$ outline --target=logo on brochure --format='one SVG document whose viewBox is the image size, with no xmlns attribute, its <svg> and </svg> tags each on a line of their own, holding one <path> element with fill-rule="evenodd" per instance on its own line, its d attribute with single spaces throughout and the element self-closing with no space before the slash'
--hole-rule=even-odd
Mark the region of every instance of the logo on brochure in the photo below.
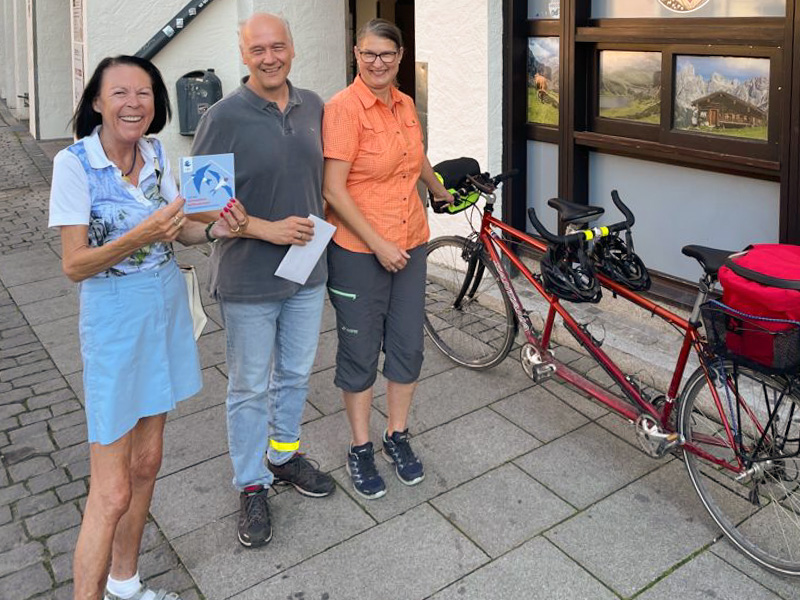
<svg viewBox="0 0 800 600">
<path fill-rule="evenodd" d="M 234 196 L 232 183 L 233 179 L 233 175 L 219 165 L 214 162 L 209 162 L 196 170 L 192 176 L 191 181 L 197 196 L 207 196 L 212 198 L 225 196 L 225 202 Z"/>
<path fill-rule="evenodd" d="M 215 210 L 222 210 L 230 199 L 235 197 L 235 186 L 234 155 L 230 153 L 217 155 L 199 155 L 180 158 L 181 170 L 180 182 L 182 195 L 187 200 L 184 209 L 186 213 Z"/>
</svg>

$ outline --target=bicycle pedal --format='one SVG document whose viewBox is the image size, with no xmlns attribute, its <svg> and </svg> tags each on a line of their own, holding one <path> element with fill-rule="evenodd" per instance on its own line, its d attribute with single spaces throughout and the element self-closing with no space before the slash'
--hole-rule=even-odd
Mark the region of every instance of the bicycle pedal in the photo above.
<svg viewBox="0 0 800 600">
<path fill-rule="evenodd" d="M 539 383 L 552 377 L 556 371 L 556 366 L 553 362 L 543 360 L 541 353 L 532 345 L 527 343 L 522 346 L 520 353 L 520 361 L 524 371 L 528 377 L 536 383 Z"/>
<path fill-rule="evenodd" d="M 682 445 L 685 441 L 681 435 L 676 432 L 665 431 L 655 419 L 648 414 L 642 414 L 638 418 L 635 424 L 635 429 L 638 442 L 645 453 L 654 458 L 661 458 L 674 449 Z"/>
</svg>

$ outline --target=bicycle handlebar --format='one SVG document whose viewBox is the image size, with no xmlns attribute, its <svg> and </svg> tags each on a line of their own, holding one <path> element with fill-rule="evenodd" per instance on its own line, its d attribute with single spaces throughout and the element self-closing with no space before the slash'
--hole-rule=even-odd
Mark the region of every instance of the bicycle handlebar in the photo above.
<svg viewBox="0 0 800 600">
<path fill-rule="evenodd" d="M 611 191 L 612 200 L 615 205 L 625 217 L 625 220 L 610 225 L 586 229 L 566 235 L 556 235 L 550 232 L 539 220 L 533 207 L 528 209 L 528 216 L 537 232 L 547 241 L 554 244 L 568 244 L 586 240 L 590 240 L 596 237 L 603 237 L 621 231 L 628 229 L 635 223 L 635 217 L 628 207 L 624 204 L 616 190 Z"/>
<path fill-rule="evenodd" d="M 486 195 L 490 195 L 494 193 L 498 185 L 504 181 L 510 179 L 518 173 L 518 169 L 513 169 L 507 172 L 502 173 L 492 178 L 488 173 L 484 173 L 473 176 L 469 175 L 465 176 L 466 184 L 458 189 L 449 189 L 454 199 L 454 205 L 458 205 L 462 199 L 466 200 L 476 191 Z M 431 197 L 431 205 L 435 213 L 442 213 L 447 211 L 449 204 L 445 201 L 437 201 Z M 470 202 L 470 206 L 478 198 L 476 197 Z"/>
</svg>

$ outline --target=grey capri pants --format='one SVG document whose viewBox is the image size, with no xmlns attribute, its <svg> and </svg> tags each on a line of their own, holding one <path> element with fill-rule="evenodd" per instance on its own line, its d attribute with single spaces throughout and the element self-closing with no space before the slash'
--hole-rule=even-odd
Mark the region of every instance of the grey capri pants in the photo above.
<svg viewBox="0 0 800 600">
<path fill-rule="evenodd" d="M 424 244 L 408 251 L 411 257 L 404 268 L 396 273 L 386 271 L 372 253 L 351 252 L 331 242 L 327 251 L 329 272 L 328 283 L 329 296 L 336 313 L 338 341 L 334 384 L 346 392 L 357 393 L 368 389 L 375 383 L 381 348 L 385 355 L 383 374 L 390 381 L 403 384 L 415 382 L 419 376 L 423 359 L 423 330 L 426 265 L 426 248 Z"/>
</svg>

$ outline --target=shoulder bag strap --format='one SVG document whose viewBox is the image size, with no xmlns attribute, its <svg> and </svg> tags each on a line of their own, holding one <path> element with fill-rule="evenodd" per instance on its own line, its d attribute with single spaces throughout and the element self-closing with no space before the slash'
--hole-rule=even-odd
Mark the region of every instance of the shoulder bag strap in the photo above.
<svg viewBox="0 0 800 600">
<path fill-rule="evenodd" d="M 795 280 L 783 279 L 774 277 L 757 272 L 737 264 L 729 257 L 727 257 L 724 264 L 736 274 L 744 278 L 764 285 L 783 289 L 796 290 L 800 291 L 800 280 Z"/>
</svg>

